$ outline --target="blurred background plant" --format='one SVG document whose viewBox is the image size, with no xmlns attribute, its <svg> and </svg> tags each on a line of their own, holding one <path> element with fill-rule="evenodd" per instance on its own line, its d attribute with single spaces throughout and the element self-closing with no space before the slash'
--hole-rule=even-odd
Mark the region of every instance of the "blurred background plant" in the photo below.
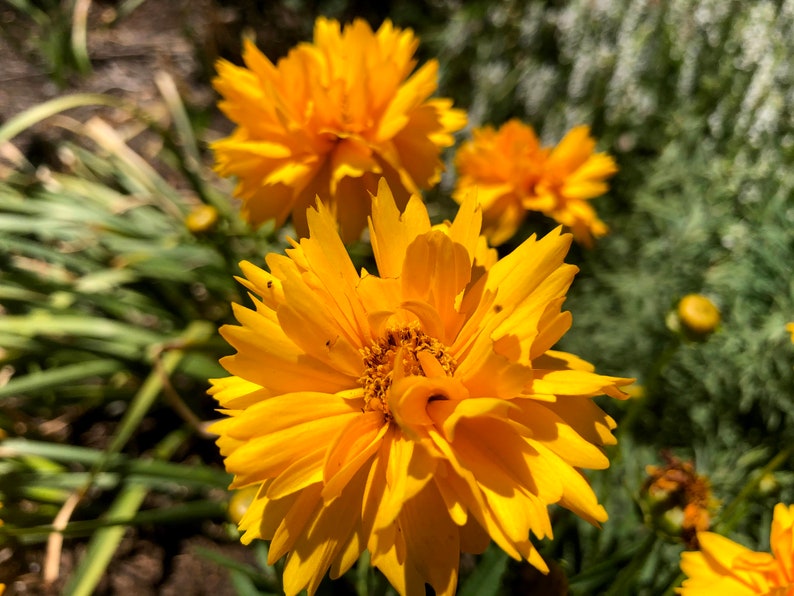
<svg viewBox="0 0 794 596">
<path fill-rule="evenodd" d="M 239 61 L 240 36 L 247 33 L 272 60 L 309 36 L 317 14 L 345 20 L 361 15 L 377 26 L 384 17 L 415 30 L 421 41 L 418 58 L 440 60 L 440 93 L 469 111 L 472 126 L 522 119 L 552 146 L 574 125 L 589 124 L 601 150 L 615 155 L 620 170 L 594 207 L 612 231 L 590 250 L 574 248 L 568 259 L 581 267 L 566 304 L 575 319 L 562 347 L 593 362 L 602 373 L 638 377 L 632 401 L 609 406 L 620 427 L 610 469 L 590 477 L 611 518 L 600 530 L 561 510 L 554 512 L 555 539 L 539 546 L 555 567 L 551 586 L 495 549 L 462 562 L 460 594 L 559 593 L 664 594 L 679 580 L 678 558 L 686 538 L 667 511 L 662 532 L 647 503 L 648 466 L 663 466 L 665 449 L 691 464 L 709 485 L 715 504 L 710 527 L 754 549 L 765 550 L 774 502 L 794 502 L 790 445 L 794 439 L 794 355 L 785 324 L 794 319 L 794 167 L 794 1 L 683 0 L 453 2 L 449 0 L 373 3 L 339 0 L 158 2 L 154 0 L 109 2 L 11 0 L 0 7 L 5 58 L 0 68 L 0 378 L 0 519 L 0 578 L 12 593 L 40 593 L 45 581 L 67 593 L 120 593 L 134 585 L 142 593 L 277 593 L 279 573 L 266 565 L 266 546 L 240 548 L 228 515 L 240 504 L 225 490 L 228 480 L 203 423 L 215 416 L 205 379 L 222 374 L 216 360 L 228 350 L 215 328 L 230 319 L 230 302 L 247 300 L 233 278 L 243 257 L 260 263 L 266 251 L 283 250 L 288 230 L 250 229 L 238 219 L 228 183 L 214 177 L 206 145 L 231 129 L 217 113 L 209 83 L 217 56 Z M 719 309 L 721 323 L 713 333 L 694 338 L 667 325 L 687 294 L 703 294 Z M 325 593 L 365 593 L 378 583 L 366 565 L 342 583 L 324 583 Z M 439 220 L 453 213 L 451 170 L 438 189 L 425 194 Z M 554 228 L 554 222 L 534 215 L 502 250 L 508 251 L 528 233 Z M 357 260 L 368 259 L 367 246 L 353 246 Z"/>
</svg>

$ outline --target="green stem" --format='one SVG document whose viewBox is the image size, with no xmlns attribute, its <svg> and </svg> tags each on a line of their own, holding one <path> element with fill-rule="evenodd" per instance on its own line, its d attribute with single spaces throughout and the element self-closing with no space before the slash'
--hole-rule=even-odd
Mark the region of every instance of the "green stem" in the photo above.
<svg viewBox="0 0 794 596">
<path fill-rule="evenodd" d="M 370 582 L 369 580 L 371 571 L 370 562 L 370 556 L 368 551 L 364 550 L 359 558 L 357 565 L 355 577 L 355 585 L 356 591 L 359 596 L 367 596 L 370 592 Z"/>
<path fill-rule="evenodd" d="M 763 477 L 771 473 L 784 464 L 794 451 L 794 446 L 790 446 L 777 454 L 768 464 L 754 475 L 743 487 L 737 495 L 723 511 L 718 520 L 712 527 L 712 531 L 724 534 L 728 532 L 733 528 L 740 518 L 740 508 L 749 497 L 756 491 L 759 484 Z"/>
<path fill-rule="evenodd" d="M 675 589 L 683 582 L 687 575 L 680 573 L 664 592 L 663 596 L 671 596 L 675 594 Z"/>
<path fill-rule="evenodd" d="M 644 385 L 645 395 L 643 398 L 630 401 L 631 407 L 623 418 L 619 421 L 618 430 L 619 436 L 625 434 L 632 427 L 634 422 L 650 405 L 650 400 L 652 400 L 663 371 L 670 362 L 680 346 L 681 342 L 678 336 L 670 339 L 660 355 L 656 360 L 644 379 Z"/>
<path fill-rule="evenodd" d="M 638 572 L 643 566 L 656 545 L 657 537 L 655 533 L 649 533 L 645 540 L 641 543 L 634 556 L 627 566 L 623 568 L 612 585 L 611 585 L 605 596 L 621 596 L 625 594 L 631 593 L 630 587 Z"/>
</svg>

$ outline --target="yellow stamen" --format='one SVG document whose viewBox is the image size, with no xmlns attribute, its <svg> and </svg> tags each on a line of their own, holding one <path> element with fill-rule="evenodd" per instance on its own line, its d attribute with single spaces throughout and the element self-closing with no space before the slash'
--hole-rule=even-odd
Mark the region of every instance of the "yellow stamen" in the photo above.
<svg viewBox="0 0 794 596">
<path fill-rule="evenodd" d="M 402 376 L 416 375 L 427 376 L 418 356 L 421 353 L 429 353 L 438 363 L 447 376 L 452 376 L 457 366 L 455 359 L 446 350 L 445 346 L 435 339 L 427 335 L 415 324 L 389 328 L 384 335 L 371 345 L 361 350 L 364 359 L 365 369 L 364 374 L 358 379 L 364 389 L 365 411 L 382 411 L 386 417 L 392 419 L 388 404 L 388 392 L 393 380 L 395 368 L 400 368 Z M 399 355 L 401 362 L 395 363 Z"/>
</svg>

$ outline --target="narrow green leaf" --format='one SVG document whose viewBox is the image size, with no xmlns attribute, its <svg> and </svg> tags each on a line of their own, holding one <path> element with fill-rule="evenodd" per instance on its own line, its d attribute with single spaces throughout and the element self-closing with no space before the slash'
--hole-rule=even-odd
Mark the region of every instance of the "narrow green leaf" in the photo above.
<svg viewBox="0 0 794 596">
<path fill-rule="evenodd" d="M 14 300 L 18 301 L 31 302 L 43 300 L 46 296 L 38 292 L 35 292 L 30 289 L 6 285 L 0 285 L 0 300 Z M 3 345 L 1 341 L 0 345 Z"/>
<path fill-rule="evenodd" d="M 102 359 L 62 366 L 57 368 L 47 369 L 12 378 L 8 383 L 0 387 L 0 398 L 29 393 L 54 389 L 68 383 L 94 376 L 105 376 L 124 369 L 124 364 L 116 360 Z"/>
<path fill-rule="evenodd" d="M 9 119 L 0 129 L 0 144 L 10 140 L 22 132 L 41 121 L 54 115 L 67 110 L 79 107 L 101 105 L 115 107 L 122 107 L 126 105 L 118 98 L 103 94 L 82 93 L 60 96 L 32 107 Z"/>
<path fill-rule="evenodd" d="M 164 211 L 180 222 L 187 211 L 187 209 L 178 192 L 144 158 L 130 148 L 116 131 L 106 122 L 98 118 L 92 118 L 83 127 L 84 134 L 98 144 L 102 149 L 109 152 L 120 172 L 128 176 L 133 180 L 141 185 L 144 190 Z"/>
<path fill-rule="evenodd" d="M 64 594 L 70 596 L 90 596 L 99 582 L 123 537 L 127 526 L 114 526 L 99 530 L 94 534 L 83 557 L 75 571 L 64 588 Z M 138 511 L 148 491 L 147 487 L 142 485 L 132 485 L 123 489 L 111 506 L 107 513 L 108 518 L 130 517 Z"/>
<path fill-rule="evenodd" d="M 164 508 L 142 511 L 130 516 L 120 517 L 107 514 L 97 520 L 71 521 L 62 532 L 64 536 L 72 537 L 89 535 L 103 528 L 108 528 L 116 526 L 138 526 L 154 524 L 158 525 L 183 523 L 197 520 L 222 519 L 226 512 L 226 503 L 218 501 L 204 500 L 179 504 Z M 56 529 L 50 524 L 22 527 L 9 527 L 3 526 L 0 531 L 3 535 L 21 539 L 27 544 L 39 543 L 45 541 L 50 533 Z"/>
<path fill-rule="evenodd" d="M 202 161 L 192 124 L 172 77 L 166 72 L 162 71 L 155 74 L 155 82 L 168 107 L 172 117 L 176 131 L 176 143 L 182 168 L 196 191 L 204 201 L 215 207 L 219 212 L 227 216 L 231 213 L 231 202 L 211 185 L 207 181 L 202 170 Z"/>
<path fill-rule="evenodd" d="M 105 466 L 105 471 L 124 473 L 168 480 L 178 483 L 192 483 L 210 488 L 227 488 L 232 477 L 225 472 L 209 466 L 180 464 L 153 459 L 145 459 L 129 458 L 121 454 L 108 457 Z M 85 465 L 95 465 L 105 456 L 104 451 L 88 448 L 15 438 L 0 441 L 0 458 L 35 456 L 49 459 L 58 462 L 68 462 Z"/>
<path fill-rule="evenodd" d="M 255 584 L 251 577 L 241 571 L 230 569 L 229 572 L 229 578 L 232 585 L 237 596 L 267 596 L 271 594 L 276 595 L 272 592 L 261 592 L 257 589 Z"/>
<path fill-rule="evenodd" d="M 101 578 L 118 547 L 126 530 L 125 525 L 99 529 L 92 537 L 85 554 L 67 583 L 63 593 L 69 596 L 90 596 Z M 112 519 L 132 516 L 137 513 L 148 491 L 146 485 L 130 485 L 121 490 L 105 516 Z M 165 438 L 155 449 L 157 456 L 163 459 L 169 458 L 178 447 L 180 443 L 173 440 L 173 434 L 184 437 L 183 431 L 178 430 Z M 103 456 L 108 457 L 113 453 L 106 452 Z"/>
<path fill-rule="evenodd" d="M 90 0 L 76 0 L 72 5 L 72 23 L 70 39 L 71 51 L 78 71 L 82 73 L 88 73 L 92 70 L 87 47 L 87 21 L 90 4 Z"/>
<path fill-rule="evenodd" d="M 162 335 L 137 327 L 99 317 L 68 315 L 57 315 L 40 311 L 25 315 L 13 315 L 0 318 L 0 333 L 12 333 L 28 337 L 70 335 L 74 335 L 108 339 L 115 339 L 133 343 L 148 344 L 155 344 L 165 339 Z"/>
<path fill-rule="evenodd" d="M 108 458 L 121 450 L 137 429 L 144 417 L 160 394 L 163 388 L 164 377 L 171 374 L 184 356 L 184 351 L 180 349 L 172 349 L 163 354 L 160 366 L 153 369 L 133 399 L 117 428 L 103 458 L 94 470 L 98 471 L 102 469 Z M 207 336 L 209 328 L 205 322 L 198 321 L 191 324 L 176 342 L 185 346 L 189 345 L 194 341 L 199 341 Z"/>
</svg>

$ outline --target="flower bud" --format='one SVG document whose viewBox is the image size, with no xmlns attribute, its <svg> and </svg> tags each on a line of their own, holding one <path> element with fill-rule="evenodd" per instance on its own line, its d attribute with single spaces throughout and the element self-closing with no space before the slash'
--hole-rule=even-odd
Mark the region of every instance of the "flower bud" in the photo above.
<svg viewBox="0 0 794 596">
<path fill-rule="evenodd" d="M 679 301 L 676 311 L 675 319 L 670 326 L 681 332 L 690 340 L 701 341 L 705 339 L 718 328 L 721 318 L 719 309 L 709 298 L 701 294 L 688 294 Z"/>
<path fill-rule="evenodd" d="M 239 524 L 252 502 L 258 490 L 258 486 L 249 486 L 236 491 L 232 495 L 229 501 L 227 511 L 229 519 L 235 524 Z"/>
<path fill-rule="evenodd" d="M 190 231 L 195 234 L 203 233 L 209 231 L 216 225 L 218 218 L 218 212 L 213 206 L 205 204 L 201 204 L 192 209 L 190 213 L 185 218 L 185 224 Z"/>
<path fill-rule="evenodd" d="M 780 489 L 780 485 L 774 473 L 768 472 L 761 477 L 758 484 L 758 493 L 765 497 L 778 493 Z"/>
</svg>

